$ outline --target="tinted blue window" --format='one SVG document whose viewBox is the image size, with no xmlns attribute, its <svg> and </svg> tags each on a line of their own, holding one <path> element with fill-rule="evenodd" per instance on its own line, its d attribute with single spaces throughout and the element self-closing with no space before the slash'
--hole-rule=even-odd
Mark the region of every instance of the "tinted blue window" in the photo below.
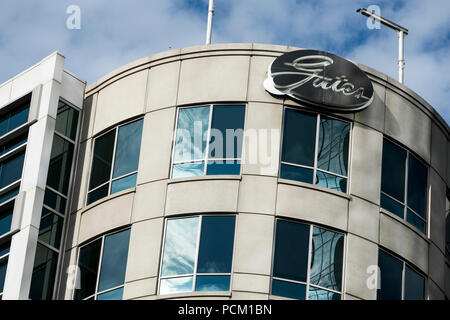
<svg viewBox="0 0 450 320">
<path fill-rule="evenodd" d="M 282 158 L 282 161 L 308 166 L 313 166 L 314 164 L 317 117 L 314 115 L 305 114 L 296 110 L 289 109 L 285 109 L 285 113 L 283 133 Z"/>
<path fill-rule="evenodd" d="M 326 173 L 320 171 L 316 171 L 316 184 L 324 187 L 346 193 L 347 189 L 347 179 L 337 176 Z"/>
<path fill-rule="evenodd" d="M 281 164 L 280 177 L 280 178 L 299 181 L 309 183 L 313 183 L 313 171 L 314 170 L 305 168 L 293 166 L 285 164 Z"/>
<path fill-rule="evenodd" d="M 66 203 L 66 199 L 57 194 L 49 189 L 46 189 L 44 197 L 44 204 L 57 211 L 60 213 L 64 214 L 65 212 Z"/>
<path fill-rule="evenodd" d="M 245 110 L 245 106 L 230 105 L 232 106 L 214 106 L 213 111 L 211 129 L 211 138 L 209 152 L 209 158 L 240 158 L 241 156 L 243 134 Z M 217 136 L 219 138 L 216 142 Z"/>
<path fill-rule="evenodd" d="M 116 178 L 134 171 L 137 171 L 139 162 L 140 149 L 141 145 L 142 128 L 143 120 L 137 121 L 120 127 L 118 131 L 117 143 L 115 157 L 113 176 L 113 178 Z"/>
<path fill-rule="evenodd" d="M 3 292 L 4 286 L 6 275 L 7 266 L 7 262 L 4 262 L 0 263 L 0 293 Z"/>
<path fill-rule="evenodd" d="M 417 273 L 407 266 L 405 266 L 405 273 L 404 296 L 404 300 L 424 300 L 425 281 L 423 277 Z"/>
<path fill-rule="evenodd" d="M 272 295 L 285 297 L 294 299 L 305 300 L 306 294 L 306 286 L 302 284 L 295 283 L 277 280 L 273 280 L 272 283 L 272 290 L 271 288 Z"/>
<path fill-rule="evenodd" d="M 385 139 L 384 138 L 383 145 L 382 168 L 381 191 L 386 193 L 398 200 L 404 203 L 405 179 L 406 151 L 396 145 Z"/>
<path fill-rule="evenodd" d="M 306 282 L 308 263 L 308 255 L 310 226 L 299 223 L 295 223 L 282 220 L 277 220 L 276 229 L 276 235 L 274 259 L 273 276 L 286 279 Z"/>
<path fill-rule="evenodd" d="M 201 162 L 196 162 L 177 164 L 173 165 L 172 176 L 173 179 L 180 178 L 196 176 L 200 176 L 204 174 L 204 163 L 203 161 Z"/>
<path fill-rule="evenodd" d="M 239 175 L 240 173 L 240 161 L 232 161 L 219 160 L 215 161 L 209 161 L 207 167 L 207 175 Z"/>
<path fill-rule="evenodd" d="M 16 188 L 1 195 L 0 198 L 0 204 L 16 196 L 19 192 L 19 188 Z"/>
<path fill-rule="evenodd" d="M 415 158 L 410 154 L 408 162 L 408 193 L 407 198 L 408 206 L 418 213 L 424 218 L 425 216 L 426 199 L 427 177 L 427 168 Z"/>
<path fill-rule="evenodd" d="M 11 227 L 12 218 L 13 212 L 13 207 L 5 209 L 1 212 L 0 213 L 0 236 L 10 231 Z"/>
<path fill-rule="evenodd" d="M 104 185 L 103 186 L 96 189 L 88 194 L 87 203 L 88 205 L 102 198 L 107 196 L 108 194 L 109 187 L 109 183 Z"/>
<path fill-rule="evenodd" d="M 196 280 L 196 284 L 195 291 L 229 291 L 230 289 L 230 276 L 197 276 Z"/>
<path fill-rule="evenodd" d="M 160 285 L 160 294 L 168 294 L 173 293 L 188 292 L 192 291 L 193 283 L 193 276 L 188 276 L 190 277 L 180 277 L 176 278 L 162 279 Z"/>
<path fill-rule="evenodd" d="M 124 284 L 128 253 L 130 231 L 129 229 L 124 231 L 110 235 L 105 237 L 102 259 L 99 286 L 98 291 L 102 291 Z"/>
<path fill-rule="evenodd" d="M 130 175 L 123 178 L 121 178 L 112 182 L 111 189 L 111 194 L 125 190 L 130 188 L 134 188 L 136 185 L 137 177 L 137 173 Z"/>
<path fill-rule="evenodd" d="M 53 140 L 51 155 L 47 179 L 47 185 L 65 195 L 67 195 L 71 171 L 74 148 L 73 144 L 67 141 L 56 135 L 54 135 Z"/>
<path fill-rule="evenodd" d="M 350 128 L 350 123 L 324 117 L 321 117 L 319 131 L 319 133 L 317 167 L 320 169 L 346 176 L 348 168 L 349 138 Z"/>
<path fill-rule="evenodd" d="M 398 216 L 401 218 L 405 217 L 404 216 L 404 206 L 396 201 L 382 194 L 381 193 L 380 203 L 381 207 Z"/>
<path fill-rule="evenodd" d="M 49 210 L 43 207 L 42 213 L 39 231 L 39 240 L 44 242 L 52 246 L 57 249 L 59 249 L 61 238 L 63 226 L 63 218 L 55 214 Z"/>
<path fill-rule="evenodd" d="M 115 137 L 115 130 L 114 130 L 100 137 L 95 140 L 94 153 L 91 171 L 90 182 L 89 189 L 92 189 L 108 181 L 110 178 L 113 154 Z"/>
<path fill-rule="evenodd" d="M 123 294 L 123 287 L 98 295 L 97 298 L 97 300 L 122 300 Z"/>
<path fill-rule="evenodd" d="M 58 257 L 57 253 L 38 243 L 36 251 L 29 297 L 34 300 L 48 300 L 52 299 L 55 280 Z"/>
<path fill-rule="evenodd" d="M 23 106 L 15 109 L 0 117 L 0 136 L 1 136 L 15 129 L 24 124 L 28 121 L 29 105 L 30 104 L 27 104 Z"/>
<path fill-rule="evenodd" d="M 399 260 L 384 252 L 379 249 L 378 264 L 380 271 L 380 288 L 377 292 L 377 300 L 400 300 L 402 297 L 402 277 L 403 263 Z"/>
<path fill-rule="evenodd" d="M 235 221 L 235 216 L 206 216 L 202 218 L 202 222 L 200 238 L 200 243 L 197 270 L 198 273 L 230 273 L 232 260 L 234 239 Z"/>
<path fill-rule="evenodd" d="M 77 129 L 79 112 L 60 101 L 58 105 L 58 109 L 57 114 L 55 128 L 56 131 L 71 139 L 71 140 L 75 140 L 76 138 Z"/>
<path fill-rule="evenodd" d="M 95 293 L 100 256 L 101 247 L 102 243 L 101 239 L 99 239 L 90 244 L 85 246 L 80 249 L 79 260 L 78 265 L 80 269 L 80 287 L 75 290 L 75 300 L 80 300 L 85 298 Z"/>
<path fill-rule="evenodd" d="M 407 222 L 411 224 L 421 231 L 423 233 L 425 233 L 425 221 L 421 219 L 415 214 L 408 209 L 407 212 L 407 219 L 406 217 Z"/>
<path fill-rule="evenodd" d="M 27 134 L 28 133 L 24 134 L 7 142 L 0 146 L 0 156 L 1 156 L 18 147 L 22 145 L 27 142 Z"/>
<path fill-rule="evenodd" d="M 308 300 L 339 300 L 341 299 L 341 295 L 330 291 L 325 290 L 310 286 L 309 289 Z"/>
<path fill-rule="evenodd" d="M 174 162 L 198 160 L 204 159 L 205 156 L 207 133 L 209 125 L 210 107 L 183 108 L 179 110 L 178 114 L 177 131 L 174 154 Z"/>
<path fill-rule="evenodd" d="M 20 179 L 21 179 L 24 159 L 25 154 L 23 152 L 15 156 L 6 160 L 0 164 L 0 189 L 7 186 Z"/>
</svg>

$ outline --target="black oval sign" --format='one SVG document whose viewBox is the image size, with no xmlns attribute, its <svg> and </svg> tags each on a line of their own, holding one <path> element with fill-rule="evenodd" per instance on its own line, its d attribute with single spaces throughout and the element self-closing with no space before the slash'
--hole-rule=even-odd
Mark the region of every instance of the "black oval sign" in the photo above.
<svg viewBox="0 0 450 320">
<path fill-rule="evenodd" d="M 373 100 L 373 86 L 366 74 L 353 63 L 345 59 L 329 53 L 315 50 L 297 50 L 285 54 L 275 59 L 269 67 L 268 76 L 264 83 L 266 90 L 275 95 L 287 95 L 300 101 L 337 112 L 352 112 L 361 110 L 370 105 Z"/>
</svg>

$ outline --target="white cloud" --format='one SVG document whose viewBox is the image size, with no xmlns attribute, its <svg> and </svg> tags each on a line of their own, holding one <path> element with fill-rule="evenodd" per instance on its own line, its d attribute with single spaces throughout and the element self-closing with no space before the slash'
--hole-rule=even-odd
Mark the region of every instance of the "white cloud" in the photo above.
<svg viewBox="0 0 450 320">
<path fill-rule="evenodd" d="M 388 1 L 355 0 L 351 1 L 331 0 L 302 1 L 290 0 L 215 0 L 213 42 L 257 42 L 278 44 L 329 51 L 365 64 L 397 79 L 397 38 L 395 32 L 383 26 L 380 30 L 367 30 L 365 18 L 355 12 L 357 8 L 376 4 L 380 6 L 382 15 L 408 28 L 410 33 L 405 40 L 405 84 L 434 106 L 446 120 L 450 123 L 450 108 L 447 101 L 450 97 L 450 63 L 447 58 L 450 52 L 450 2 L 446 0 L 424 1 L 418 0 Z M 90 83 L 116 68 L 136 59 L 173 48 L 204 44 L 208 0 L 1 0 L 0 5 L 0 82 L 4 81 L 27 68 L 55 50 L 59 50 L 66 55 L 66 67 Z M 66 25 L 66 9 L 71 3 L 81 7 L 81 30 L 67 30 Z"/>
</svg>

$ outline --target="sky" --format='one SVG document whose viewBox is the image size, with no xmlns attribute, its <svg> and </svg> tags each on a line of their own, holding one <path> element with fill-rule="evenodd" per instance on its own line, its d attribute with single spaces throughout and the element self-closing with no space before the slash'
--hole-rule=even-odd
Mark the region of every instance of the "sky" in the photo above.
<svg viewBox="0 0 450 320">
<path fill-rule="evenodd" d="M 420 95 L 436 109 L 446 121 L 450 123 L 450 1 L 446 0 L 268 0 L 215 0 L 215 12 L 213 26 L 212 43 L 267 43 L 327 51 L 369 66 L 397 79 L 398 42 L 396 32 L 384 26 L 378 29 L 368 27 L 366 17 L 356 13 L 356 9 L 373 5 L 378 6 L 381 15 L 408 29 L 410 34 L 405 38 L 405 85 Z M 208 0 L 0 0 L 0 84 L 57 50 L 66 56 L 65 68 L 90 83 L 119 67 L 140 58 L 172 49 L 204 44 L 205 40 Z M 73 4 L 80 8 L 80 29 L 68 29 L 67 20 L 73 22 L 66 9 Z"/>
</svg>

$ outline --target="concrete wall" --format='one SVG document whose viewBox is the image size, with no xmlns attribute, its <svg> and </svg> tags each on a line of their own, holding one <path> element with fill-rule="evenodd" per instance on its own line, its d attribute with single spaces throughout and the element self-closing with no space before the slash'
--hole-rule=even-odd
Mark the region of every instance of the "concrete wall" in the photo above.
<svg viewBox="0 0 450 320">
<path fill-rule="evenodd" d="M 67 238 L 64 269 L 76 262 L 78 244 L 118 227 L 132 226 L 124 299 L 158 299 L 157 290 L 164 218 L 169 216 L 215 212 L 237 214 L 237 220 L 231 294 L 220 295 L 192 293 L 164 297 L 179 298 L 268 299 L 269 295 L 274 225 L 276 217 L 288 217 L 329 227 L 346 233 L 346 248 L 344 296 L 350 299 L 376 299 L 376 290 L 366 288 L 367 267 L 377 264 L 378 246 L 391 250 L 428 276 L 430 298 L 450 296 L 445 290 L 445 222 L 445 192 L 448 182 L 449 127 L 429 104 L 416 94 L 396 81 L 368 67 L 360 66 L 372 80 L 375 91 L 375 102 L 364 111 L 354 114 L 334 114 L 353 121 L 349 193 L 345 194 L 317 186 L 278 179 L 283 105 L 305 107 L 290 99 L 272 97 L 263 87 L 268 66 L 276 56 L 297 48 L 252 44 L 220 44 L 174 50 L 138 60 L 111 73 L 88 87 L 84 104 L 84 122 L 75 184 L 79 187 L 72 202 L 69 233 Z M 247 105 L 245 130 L 271 129 L 276 133 L 257 146 L 266 149 L 266 158 L 242 165 L 240 176 L 207 176 L 173 180 L 169 178 L 176 110 L 179 106 L 208 104 L 221 102 L 243 103 Z M 393 215 L 379 211 L 383 135 L 392 138 L 410 150 L 430 166 L 429 175 L 429 226 L 426 235 L 421 234 Z M 93 140 L 97 135 L 125 120 L 137 116 L 144 117 L 144 124 L 137 187 L 105 198 L 85 207 Z M 61 282 L 60 298 L 71 299 L 72 291 L 65 287 L 64 276 Z M 245 139 L 242 153 L 250 154 L 255 145 Z"/>
</svg>

